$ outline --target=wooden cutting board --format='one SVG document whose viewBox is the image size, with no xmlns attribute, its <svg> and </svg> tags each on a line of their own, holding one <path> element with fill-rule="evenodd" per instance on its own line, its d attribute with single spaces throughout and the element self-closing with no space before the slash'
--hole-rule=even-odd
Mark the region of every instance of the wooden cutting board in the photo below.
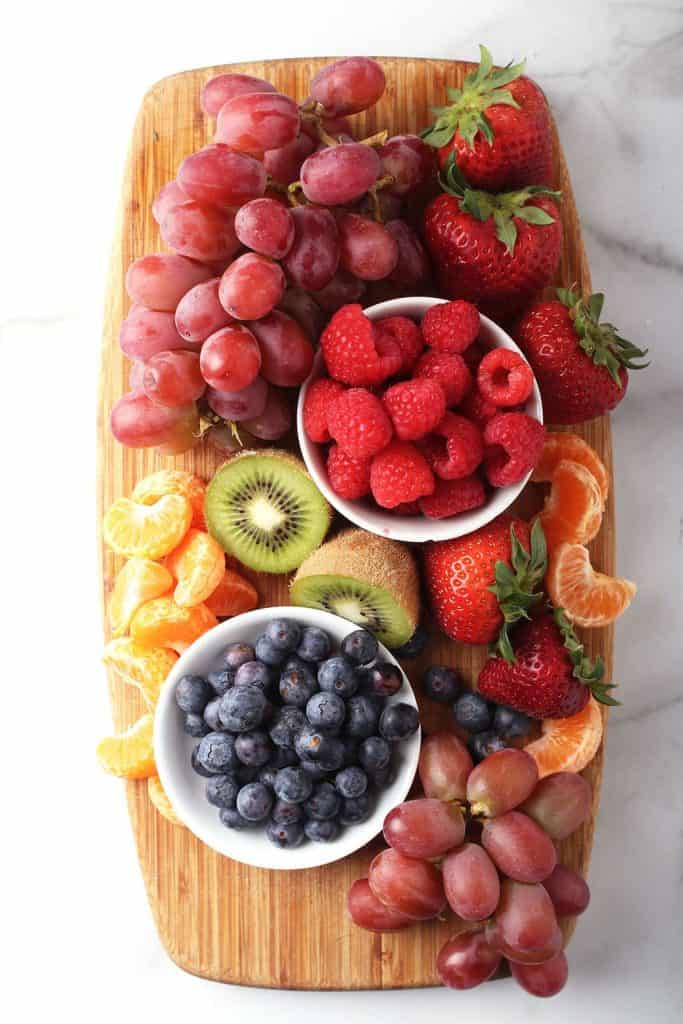
<svg viewBox="0 0 683 1024">
<path fill-rule="evenodd" d="M 454 930 L 453 921 L 428 922 L 396 935 L 372 935 L 350 925 L 343 908 L 348 885 L 364 874 L 373 855 L 382 845 L 380 839 L 343 862 L 307 872 L 270 872 L 244 866 L 214 853 L 182 827 L 172 827 L 151 807 L 144 782 L 126 784 L 131 821 L 152 913 L 164 948 L 180 967 L 202 977 L 239 984 L 302 989 L 368 989 L 438 985 L 434 964 L 437 951 Z M 117 344 L 119 325 L 129 306 L 123 282 L 130 260 L 163 247 L 149 206 L 157 190 L 174 176 L 180 161 L 211 140 L 213 126 L 199 108 L 200 87 L 215 74 L 228 71 L 245 72 L 271 80 L 281 91 L 300 100 L 307 96 L 310 77 L 329 60 L 315 57 L 207 68 L 174 75 L 153 86 L 144 98 L 134 129 L 125 174 L 106 302 L 98 417 L 98 514 L 119 496 L 130 494 L 137 480 L 164 465 L 185 468 L 209 478 L 220 460 L 202 447 L 175 459 L 120 447 L 109 434 L 107 420 L 111 404 L 127 390 L 128 365 Z M 421 131 L 430 121 L 430 107 L 444 102 L 446 85 L 459 85 L 469 66 L 463 62 L 402 58 L 383 58 L 388 88 L 376 108 L 355 118 L 357 138 L 385 127 L 392 133 Z M 562 189 L 563 251 L 557 282 L 590 291 L 590 278 L 566 164 L 556 138 L 557 186 Z M 452 663 L 472 683 L 485 657 L 485 650 L 453 643 L 434 631 L 428 651 L 420 660 L 404 664 L 415 683 L 427 662 Z M 603 748 L 585 772 L 594 786 L 594 815 L 584 828 L 562 844 L 561 861 L 585 873 L 589 862 L 602 773 Z M 115 727 L 125 728 L 145 710 L 135 690 L 111 675 L 110 690 Z M 611 494 L 601 532 L 591 546 L 594 565 L 606 572 L 614 571 L 614 508 Z M 611 469 L 610 422 L 603 418 L 580 429 Z M 288 604 L 288 578 L 263 576 L 256 581 L 263 604 Z M 612 629 L 590 632 L 586 638 L 590 655 L 603 654 L 611 679 Z M 121 560 L 102 549 L 102 576 L 105 605 Z M 449 714 L 427 701 L 422 710 L 426 732 L 448 725 Z M 543 494 L 531 485 L 524 497 L 526 511 L 534 510 Z M 568 939 L 573 924 L 565 923 L 565 934 Z"/>
</svg>

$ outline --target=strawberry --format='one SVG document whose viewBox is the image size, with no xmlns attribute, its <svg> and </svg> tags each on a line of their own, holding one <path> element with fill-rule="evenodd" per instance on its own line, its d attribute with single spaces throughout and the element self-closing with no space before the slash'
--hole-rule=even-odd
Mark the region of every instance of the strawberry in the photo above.
<svg viewBox="0 0 683 1024">
<path fill-rule="evenodd" d="M 425 239 L 434 262 L 442 292 L 451 299 L 466 298 L 496 319 L 505 319 L 520 311 L 536 293 L 548 284 L 558 266 L 561 252 L 562 229 L 556 202 L 560 195 L 541 186 L 529 186 L 516 191 L 495 194 L 471 189 L 458 171 L 451 153 L 442 185 L 445 191 L 430 202 L 424 214 Z"/>
<path fill-rule="evenodd" d="M 494 192 L 536 184 L 550 186 L 553 181 L 551 120 L 548 106 L 542 91 L 533 81 L 523 76 L 524 62 L 493 70 L 491 53 L 480 45 L 480 65 L 465 78 L 462 89 L 447 89 L 451 104 L 434 110 L 438 117 L 433 128 L 423 134 L 424 140 L 438 149 L 438 162 L 443 169 L 453 153 L 461 171 L 474 187 Z"/>
<path fill-rule="evenodd" d="M 613 685 L 603 683 L 604 665 L 599 657 L 594 664 L 587 657 L 562 609 L 544 608 L 535 613 L 531 619 L 517 627 L 513 636 L 513 647 L 506 657 L 502 655 L 489 659 L 481 670 L 477 685 L 478 691 L 486 698 L 508 706 L 538 719 L 571 717 L 581 711 L 592 694 L 601 703 L 613 706 L 619 703 L 608 694 Z"/>
<path fill-rule="evenodd" d="M 613 409 L 624 397 L 628 384 L 628 369 L 643 369 L 645 364 L 634 361 L 645 356 L 648 350 L 642 350 L 619 336 L 614 325 L 599 322 L 604 298 L 601 294 L 592 295 L 585 301 L 573 290 L 557 289 L 558 300 L 537 303 L 524 315 L 517 328 L 517 339 L 535 374 L 542 395 L 545 418 L 553 424 L 574 424 L 600 416 Z"/>
</svg>

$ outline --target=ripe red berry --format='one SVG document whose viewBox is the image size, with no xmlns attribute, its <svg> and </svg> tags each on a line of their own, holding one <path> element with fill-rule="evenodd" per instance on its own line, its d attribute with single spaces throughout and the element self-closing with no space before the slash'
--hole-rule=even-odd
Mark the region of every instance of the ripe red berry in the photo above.
<svg viewBox="0 0 683 1024">
<path fill-rule="evenodd" d="M 432 306 L 424 316 L 422 323 L 422 331 L 426 344 L 439 351 L 461 353 L 476 340 L 480 327 L 480 315 L 476 306 L 464 300 L 457 300 Z"/>
<path fill-rule="evenodd" d="M 342 384 L 329 378 L 321 378 L 311 383 L 307 391 L 303 409 L 303 423 L 305 432 L 309 439 L 317 443 L 325 443 L 331 440 L 327 422 L 327 412 L 334 400 L 344 393 L 344 388 Z"/>
<path fill-rule="evenodd" d="M 435 473 L 443 479 L 452 480 L 470 476 L 480 464 L 484 455 L 484 447 L 481 429 L 475 423 L 464 417 L 448 411 L 434 432 L 440 437 L 445 439 L 445 452 L 436 461 L 433 466 Z"/>
<path fill-rule="evenodd" d="M 331 377 L 343 383 L 355 386 L 374 386 L 399 370 L 403 360 L 400 350 L 393 339 L 385 338 L 380 346 L 376 344 L 377 336 L 374 325 L 365 315 L 360 305 L 350 304 L 343 307 L 334 314 L 321 336 L 321 346 L 328 371 Z"/>
<path fill-rule="evenodd" d="M 476 423 L 483 429 L 492 418 L 498 414 L 498 408 L 481 394 L 476 386 L 468 392 L 460 403 L 458 411 L 464 416 Z"/>
<path fill-rule="evenodd" d="M 433 473 L 424 457 L 415 445 L 407 442 L 395 441 L 389 445 L 372 460 L 370 475 L 371 490 L 377 504 L 384 508 L 394 508 L 406 502 L 412 502 L 433 492 L 435 484 Z"/>
<path fill-rule="evenodd" d="M 370 490 L 370 459 L 355 459 L 348 456 L 338 445 L 334 444 L 330 449 L 327 461 L 327 471 L 330 485 L 336 494 L 343 498 L 354 500 L 361 498 L 368 494 Z"/>
<path fill-rule="evenodd" d="M 485 454 L 484 471 L 491 486 L 500 487 L 512 485 L 523 479 L 536 465 L 540 459 L 545 437 L 545 428 L 536 420 L 524 413 L 518 412 L 507 412 L 495 416 L 484 428 L 484 443 L 493 449 Z"/>
<path fill-rule="evenodd" d="M 416 365 L 414 373 L 415 377 L 432 379 L 440 384 L 446 397 L 446 403 L 448 407 L 458 405 L 472 386 L 472 375 L 463 357 L 459 354 L 434 351 L 429 351 L 421 355 Z"/>
<path fill-rule="evenodd" d="M 483 483 L 476 475 L 453 480 L 437 480 L 435 489 L 432 495 L 420 499 L 419 504 L 420 509 L 426 517 L 438 519 L 449 517 L 482 506 L 486 499 Z"/>
<path fill-rule="evenodd" d="M 408 374 L 412 373 L 416 363 L 425 346 L 423 337 L 419 326 L 411 319 L 401 316 L 395 316 L 375 321 L 375 327 L 380 337 L 388 336 L 397 343 L 401 351 L 402 357 L 401 373 Z"/>
<path fill-rule="evenodd" d="M 477 383 L 479 391 L 485 398 L 498 407 L 511 407 L 522 404 L 529 398 L 533 388 L 533 372 L 524 358 L 512 350 L 501 348 L 497 348 L 486 354 L 479 365 L 477 372 Z"/>
<path fill-rule="evenodd" d="M 328 409 L 327 422 L 330 434 L 348 456 L 354 459 L 368 459 L 382 450 L 390 442 L 392 435 L 391 422 L 379 398 L 363 388 L 351 388 L 335 400 Z"/>
<path fill-rule="evenodd" d="M 466 364 L 472 373 L 476 374 L 477 367 L 483 358 L 489 350 L 479 341 L 476 341 L 467 348 L 463 354 L 463 358 Z"/>
<path fill-rule="evenodd" d="M 386 391 L 383 399 L 384 405 L 390 415 L 397 437 L 401 440 L 418 440 L 433 430 L 443 417 L 446 410 L 446 401 L 443 389 L 437 382 L 426 378 L 419 378 L 394 385 Z"/>
</svg>

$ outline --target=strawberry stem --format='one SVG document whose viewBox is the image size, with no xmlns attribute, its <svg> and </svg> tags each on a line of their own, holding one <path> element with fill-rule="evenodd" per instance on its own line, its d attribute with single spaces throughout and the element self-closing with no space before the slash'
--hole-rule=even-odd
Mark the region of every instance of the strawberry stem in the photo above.
<svg viewBox="0 0 683 1024">
<path fill-rule="evenodd" d="M 613 698 L 609 692 L 616 684 L 603 683 L 604 671 L 604 661 L 599 655 L 593 663 L 585 653 L 584 645 L 580 643 L 569 620 L 566 615 L 564 609 L 553 607 L 553 618 L 562 636 L 565 648 L 568 652 L 573 665 L 573 676 L 578 680 L 588 686 L 596 700 L 608 706 L 619 706 L 620 702 Z"/>
<path fill-rule="evenodd" d="M 605 367 L 616 384 L 621 388 L 623 385 L 620 373 L 622 367 L 633 370 L 645 369 L 650 363 L 635 362 L 644 358 L 648 354 L 648 349 L 641 349 L 619 335 L 615 326 L 607 322 L 599 322 L 604 302 L 604 294 L 598 293 L 589 296 L 585 301 L 576 290 L 559 288 L 556 292 L 559 299 L 568 309 L 582 350 L 591 358 L 596 365 Z"/>
<path fill-rule="evenodd" d="M 526 551 L 517 538 L 513 526 L 510 527 L 511 547 L 511 565 L 500 560 L 495 563 L 495 583 L 488 588 L 497 598 L 504 622 L 495 645 L 495 652 L 501 655 L 505 661 L 514 664 L 516 660 L 509 634 L 510 627 L 521 620 L 530 618 L 529 610 L 543 599 L 543 592 L 538 589 L 544 578 L 547 568 L 547 549 L 545 536 L 538 518 L 532 527 L 530 535 L 530 551 Z"/>
</svg>

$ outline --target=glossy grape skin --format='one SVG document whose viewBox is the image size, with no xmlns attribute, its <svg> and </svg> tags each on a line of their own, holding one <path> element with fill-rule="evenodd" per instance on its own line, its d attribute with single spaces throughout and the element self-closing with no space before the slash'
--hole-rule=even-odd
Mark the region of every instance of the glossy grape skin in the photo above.
<svg viewBox="0 0 683 1024">
<path fill-rule="evenodd" d="M 494 918 L 487 923 L 486 936 L 491 945 L 510 960 L 522 963 L 544 963 L 562 950 L 562 936 L 551 899 L 544 887 L 539 884 L 525 884 L 505 878 L 501 886 L 501 899 Z"/>
<path fill-rule="evenodd" d="M 340 268 L 324 288 L 313 293 L 316 302 L 328 313 L 334 313 L 344 305 L 359 302 L 366 289 L 365 283 L 342 268 Z"/>
<path fill-rule="evenodd" d="M 410 226 L 404 221 L 400 219 L 395 219 L 385 222 L 385 228 L 394 239 L 398 247 L 398 260 L 396 265 L 389 275 L 389 280 L 405 288 L 413 287 L 422 283 L 430 276 L 430 266 L 426 251 L 420 239 Z"/>
<path fill-rule="evenodd" d="M 212 334 L 231 323 L 233 319 L 224 309 L 219 300 L 219 291 L 220 277 L 214 277 L 193 287 L 182 297 L 175 311 L 175 326 L 179 335 L 188 346 L 196 346 L 200 348 L 202 343 Z"/>
<path fill-rule="evenodd" d="M 259 416 L 243 421 L 243 426 L 252 434 L 261 440 L 276 440 L 282 437 L 291 429 L 293 422 L 293 412 L 291 403 L 285 393 L 273 387 L 269 386 L 265 409 Z"/>
<path fill-rule="evenodd" d="M 145 361 L 159 352 L 190 347 L 177 331 L 172 312 L 152 310 L 136 304 L 131 307 L 127 316 L 120 325 L 119 342 L 122 351 L 129 359 Z"/>
<path fill-rule="evenodd" d="M 225 211 L 205 203 L 190 200 L 175 206 L 167 211 L 160 225 L 160 233 L 165 243 L 182 255 L 205 262 L 231 258 L 241 245 L 234 232 L 234 214 L 230 211 Z"/>
<path fill-rule="evenodd" d="M 162 352 L 155 355 L 147 361 L 143 378 L 143 388 L 148 398 L 157 403 L 169 407 L 186 406 L 199 399 L 204 392 L 206 385 L 200 370 L 198 353 L 179 350 Z"/>
<path fill-rule="evenodd" d="M 374 105 L 383 94 L 386 83 L 384 72 L 378 62 L 366 57 L 352 57 L 338 60 L 326 66 L 313 77 L 310 89 L 311 97 L 323 106 L 328 116 L 348 115 L 362 111 Z"/>
<path fill-rule="evenodd" d="M 131 263 L 127 270 L 125 282 L 127 292 L 133 301 L 149 309 L 174 312 L 181 298 L 193 286 L 214 276 L 210 268 L 196 261 L 175 253 L 155 253 L 138 258 Z"/>
<path fill-rule="evenodd" d="M 239 206 L 264 194 L 267 180 L 266 171 L 261 162 L 248 155 L 234 151 L 225 145 L 213 143 L 186 157 L 179 167 L 177 178 L 180 188 L 192 199 L 224 209 Z"/>
<path fill-rule="evenodd" d="M 485 822 L 482 833 L 481 843 L 500 871 L 510 878 L 520 882 L 533 883 L 540 882 L 549 876 L 557 864 L 557 854 L 552 841 L 540 827 L 530 818 L 521 812 L 513 810 Z"/>
<path fill-rule="evenodd" d="M 473 988 L 491 978 L 499 968 L 502 956 L 488 944 L 483 931 L 462 933 L 446 942 L 439 952 L 436 963 L 437 972 L 443 984 L 450 988 L 461 990 Z"/>
<path fill-rule="evenodd" d="M 253 418 L 261 415 L 265 408 L 268 395 L 268 385 L 262 376 L 257 375 L 247 387 L 239 391 L 229 392 L 208 388 L 206 395 L 206 399 L 209 406 L 217 415 L 227 420 L 238 421 Z"/>
<path fill-rule="evenodd" d="M 302 130 L 298 136 L 286 145 L 276 149 L 267 150 L 263 157 L 263 164 L 267 173 L 276 181 L 283 185 L 288 185 L 299 179 L 302 164 L 313 151 L 315 146 L 313 139 Z"/>
<path fill-rule="evenodd" d="M 253 200 L 240 208 L 235 217 L 235 232 L 241 243 L 257 253 L 273 259 L 281 259 L 287 254 L 294 240 L 295 230 L 294 220 L 288 208 L 274 199 L 266 197 Z"/>
<path fill-rule="evenodd" d="M 327 206 L 339 205 L 353 201 L 363 195 L 375 182 L 379 176 L 381 168 L 379 157 L 372 147 L 353 142 L 325 148 L 308 157 L 302 165 L 300 177 L 303 191 L 309 201 Z"/>
<path fill-rule="evenodd" d="M 261 352 L 254 336 L 247 328 L 240 324 L 233 324 L 216 332 L 205 341 L 200 354 L 200 366 L 204 378 L 209 385 L 219 391 L 239 391 L 251 384 L 261 368 Z"/>
<path fill-rule="evenodd" d="M 420 754 L 418 770 L 421 783 L 426 796 L 446 801 L 462 801 L 466 798 L 467 779 L 473 768 L 473 763 L 470 753 L 460 739 L 452 733 L 438 732 L 427 737 L 422 746 Z"/>
<path fill-rule="evenodd" d="M 249 325 L 258 341 L 262 359 L 261 374 L 269 383 L 282 387 L 297 387 L 307 378 L 313 363 L 314 351 L 310 341 L 300 324 L 293 318 L 278 310 L 274 310 L 271 314 Z"/>
<path fill-rule="evenodd" d="M 389 192 L 402 197 L 417 187 L 430 176 L 434 167 L 434 150 L 416 135 L 398 135 L 390 138 L 379 148 L 378 153 L 381 163 L 381 175 L 390 175 L 396 180 L 386 187 Z"/>
<path fill-rule="evenodd" d="M 407 857 L 396 850 L 388 849 L 377 854 L 369 866 L 368 881 L 373 893 L 383 904 L 415 920 L 425 920 L 434 917 L 444 909 L 446 902 L 440 873 L 433 865 L 425 861 Z"/>
<path fill-rule="evenodd" d="M 324 327 L 327 319 L 312 294 L 296 286 L 289 286 L 285 291 L 278 308 L 296 320 L 303 329 L 309 339 L 313 342 L 317 342 Z"/>
<path fill-rule="evenodd" d="M 202 89 L 200 99 L 202 109 L 210 116 L 217 116 L 222 106 L 235 96 L 255 92 L 263 93 L 276 92 L 275 86 L 263 79 L 251 75 L 236 73 L 229 73 L 216 76 L 209 80 Z"/>
<path fill-rule="evenodd" d="M 584 878 L 575 871 L 558 863 L 553 871 L 542 883 L 549 894 L 558 916 L 577 916 L 584 912 L 590 901 L 590 890 Z"/>
<path fill-rule="evenodd" d="M 508 748 L 489 755 L 474 768 L 467 782 L 467 799 L 471 806 L 471 814 L 489 817 L 499 816 L 516 807 L 529 797 L 538 781 L 538 769 L 534 758 L 523 750 Z"/>
<path fill-rule="evenodd" d="M 348 892 L 346 902 L 347 912 L 354 924 L 368 931 L 379 933 L 390 932 L 401 930 L 414 924 L 413 919 L 390 909 L 383 904 L 375 897 L 370 888 L 367 878 L 362 878 L 353 883 Z"/>
<path fill-rule="evenodd" d="M 174 206 L 186 201 L 190 198 L 181 188 L 179 184 L 174 180 L 166 184 L 160 189 L 152 203 L 151 210 L 154 218 L 159 225 L 166 213 Z"/>
<path fill-rule="evenodd" d="M 316 291 L 326 287 L 336 271 L 339 263 L 339 238 L 336 221 L 329 210 L 311 206 L 299 206 L 291 210 L 295 225 L 295 236 L 293 244 L 282 263 L 290 281 L 299 287 L 307 290 Z"/>
<path fill-rule="evenodd" d="M 485 920 L 495 912 L 500 898 L 500 880 L 494 864 L 484 849 L 476 843 L 466 842 L 460 847 L 449 852 L 442 863 L 442 873 L 444 888 L 449 905 L 456 914 L 463 919 L 471 922 Z"/>
<path fill-rule="evenodd" d="M 436 799 L 425 798 L 406 801 L 391 810 L 384 820 L 383 831 L 385 840 L 392 848 L 409 857 L 428 859 L 438 857 L 462 843 L 465 835 L 465 821 L 459 806 L 455 804 L 448 804 Z"/>
<path fill-rule="evenodd" d="M 257 320 L 269 314 L 275 307 L 283 295 L 285 288 L 285 276 L 279 264 L 263 256 L 250 252 L 238 257 L 224 272 L 219 287 L 219 300 L 229 314 L 239 320 Z"/>
<path fill-rule="evenodd" d="M 543 998 L 551 997 L 559 993 L 565 986 L 568 976 L 568 966 L 565 953 L 561 952 L 544 963 L 535 965 L 510 962 L 510 968 L 512 976 L 519 985 L 530 994 Z"/>
<path fill-rule="evenodd" d="M 234 150 L 260 158 L 266 150 L 277 149 L 293 141 L 298 136 L 300 119 L 297 106 L 290 98 L 275 92 L 249 93 L 236 96 L 226 102 L 219 111 L 214 141 L 230 146 Z"/>
<path fill-rule="evenodd" d="M 520 808 L 540 825 L 552 839 L 561 840 L 567 837 L 579 828 L 590 815 L 592 807 L 592 787 L 582 776 L 572 772 L 559 772 L 544 777 L 537 785 L 532 793 Z"/>
<path fill-rule="evenodd" d="M 347 271 L 364 280 L 376 281 L 386 278 L 395 268 L 398 262 L 399 251 L 397 243 L 383 225 L 357 214 L 346 214 L 339 218 L 340 260 L 341 264 Z"/>
<path fill-rule="evenodd" d="M 126 394 L 113 405 L 110 415 L 110 426 L 113 436 L 124 446 L 138 448 L 163 446 L 170 454 L 188 450 L 196 443 L 199 423 L 197 410 L 195 405 L 171 408 L 156 404 L 150 400 L 144 392 L 138 391 Z"/>
</svg>

